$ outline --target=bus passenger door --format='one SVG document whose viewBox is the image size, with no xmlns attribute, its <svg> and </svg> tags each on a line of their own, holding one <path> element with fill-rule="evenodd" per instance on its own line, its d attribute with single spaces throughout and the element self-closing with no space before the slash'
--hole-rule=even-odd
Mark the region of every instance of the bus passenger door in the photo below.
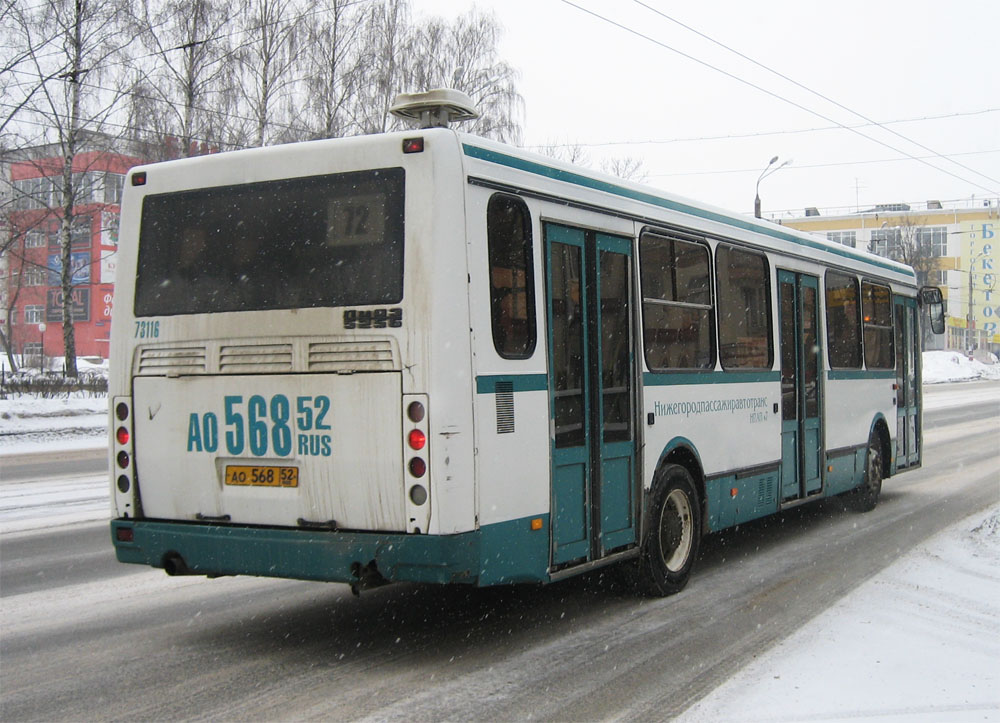
<svg viewBox="0 0 1000 723">
<path fill-rule="evenodd" d="M 896 404 L 897 408 L 896 461 L 896 468 L 905 468 L 919 463 L 920 459 L 918 427 L 919 422 L 918 401 L 919 388 L 916 377 L 916 354 L 919 347 L 919 330 L 916 300 L 910 298 L 894 297 L 894 314 L 896 361 Z"/>
<path fill-rule="evenodd" d="M 822 361 L 819 344 L 818 277 L 778 270 L 782 409 L 782 498 L 785 502 L 806 497 L 821 490 L 822 425 L 820 371 Z"/>
<path fill-rule="evenodd" d="M 631 318 L 631 240 L 549 223 L 545 226 L 549 383 L 552 456 L 551 520 L 553 565 L 586 562 L 603 556 L 609 551 L 637 541 L 637 502 L 635 473 L 634 388 Z"/>
</svg>

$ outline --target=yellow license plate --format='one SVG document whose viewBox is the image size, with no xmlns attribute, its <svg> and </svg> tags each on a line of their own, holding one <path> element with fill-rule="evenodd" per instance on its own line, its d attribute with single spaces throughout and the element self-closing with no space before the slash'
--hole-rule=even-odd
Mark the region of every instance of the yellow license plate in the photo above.
<svg viewBox="0 0 1000 723">
<path fill-rule="evenodd" d="M 225 466 L 225 485 L 248 486 L 283 487 L 298 487 L 298 469 L 294 467 L 270 466 Z"/>
</svg>

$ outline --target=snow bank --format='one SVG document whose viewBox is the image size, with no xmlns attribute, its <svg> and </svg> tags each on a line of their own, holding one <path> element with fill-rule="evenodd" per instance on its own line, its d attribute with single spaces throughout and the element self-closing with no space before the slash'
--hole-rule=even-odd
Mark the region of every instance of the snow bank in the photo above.
<svg viewBox="0 0 1000 723">
<path fill-rule="evenodd" d="M 952 351 L 929 351 L 922 354 L 922 362 L 923 384 L 929 384 L 981 380 L 1000 380 L 1000 366 L 995 355 L 990 355 L 992 363 L 988 364 L 975 360 L 971 360 L 963 353 Z"/>
<path fill-rule="evenodd" d="M 1000 506 L 980 513 L 930 539 L 771 649 L 679 717 L 680 721 L 794 721 L 811 720 L 946 721 L 1000 720 Z"/>
<path fill-rule="evenodd" d="M 12 396 L 6 399 L 0 399 L 0 456 L 63 449 L 83 449 L 107 447 L 108 404 L 106 396 L 92 396 L 81 394 L 75 394 L 68 397 L 52 398 L 39 398 L 32 395 Z"/>
</svg>

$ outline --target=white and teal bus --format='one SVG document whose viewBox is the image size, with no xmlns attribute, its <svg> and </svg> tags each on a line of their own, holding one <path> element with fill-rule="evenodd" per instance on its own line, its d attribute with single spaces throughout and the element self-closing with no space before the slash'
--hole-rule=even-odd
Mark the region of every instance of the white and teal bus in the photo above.
<svg viewBox="0 0 1000 723">
<path fill-rule="evenodd" d="M 638 567 L 644 586 L 658 595 L 676 592 L 688 581 L 701 536 L 831 495 L 848 494 L 862 510 L 875 507 L 884 477 L 921 465 L 919 309 L 925 301 L 938 320 L 941 295 L 918 289 L 911 268 L 778 225 L 737 215 L 439 126 L 472 113 L 461 93 L 437 91 L 402 98 L 396 112 L 429 121 L 417 131 L 285 145 L 148 165 L 129 172 L 123 204 L 111 357 L 112 538 L 120 561 L 162 568 L 171 574 L 250 575 L 346 582 L 358 589 L 392 580 L 472 584 L 547 583 L 618 562 Z"/>
</svg>

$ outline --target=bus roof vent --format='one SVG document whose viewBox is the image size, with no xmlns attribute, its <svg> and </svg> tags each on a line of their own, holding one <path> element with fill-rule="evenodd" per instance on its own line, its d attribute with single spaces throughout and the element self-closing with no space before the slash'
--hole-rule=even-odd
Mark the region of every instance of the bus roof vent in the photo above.
<svg viewBox="0 0 1000 723">
<path fill-rule="evenodd" d="M 479 113 L 470 97 L 464 93 L 451 89 L 435 89 L 420 93 L 405 93 L 397 95 L 393 105 L 389 110 L 396 117 L 414 122 L 421 128 L 447 127 L 452 123 L 479 118 Z"/>
</svg>

